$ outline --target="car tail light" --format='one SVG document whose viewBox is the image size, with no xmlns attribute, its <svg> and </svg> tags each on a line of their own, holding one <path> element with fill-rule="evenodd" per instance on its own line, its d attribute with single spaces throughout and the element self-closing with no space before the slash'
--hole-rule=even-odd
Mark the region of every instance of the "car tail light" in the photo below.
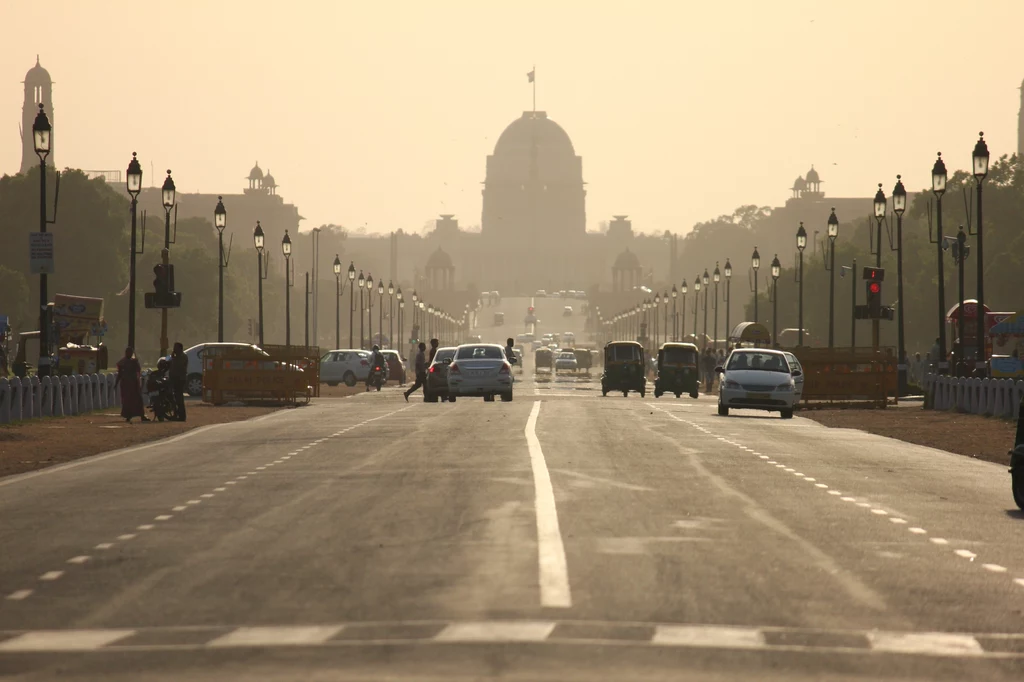
<svg viewBox="0 0 1024 682">
<path fill-rule="evenodd" d="M 428 371 L 433 374 L 436 370 L 435 366 L 432 365 L 429 369 Z"/>
<path fill-rule="evenodd" d="M 510 364 L 506 362 L 502 366 L 499 371 L 499 374 L 507 374 L 510 372 L 511 366 Z"/>
<path fill-rule="evenodd" d="M 456 374 L 460 373 L 460 369 L 459 368 L 456 364 L 453 363 L 449 365 L 448 369 L 448 373 L 451 374 Z"/>
</svg>

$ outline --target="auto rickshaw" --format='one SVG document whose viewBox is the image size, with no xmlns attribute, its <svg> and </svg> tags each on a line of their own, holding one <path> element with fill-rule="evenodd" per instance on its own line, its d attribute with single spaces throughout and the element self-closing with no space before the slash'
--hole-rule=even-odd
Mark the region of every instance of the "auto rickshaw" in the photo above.
<svg viewBox="0 0 1024 682">
<path fill-rule="evenodd" d="M 684 391 L 692 398 L 696 399 L 699 394 L 699 350 L 694 344 L 686 343 L 665 343 L 659 348 L 657 359 L 658 372 L 655 381 L 654 394 L 656 399 L 665 393 L 674 393 L 678 399 Z"/>
<path fill-rule="evenodd" d="M 535 374 L 539 374 L 542 370 L 548 373 L 553 373 L 553 355 L 550 349 L 546 347 L 541 347 L 535 353 Z"/>
<path fill-rule="evenodd" d="M 624 398 L 631 391 L 639 392 L 642 398 L 646 394 L 646 360 L 643 346 L 639 343 L 631 341 L 614 341 L 606 344 L 604 351 L 604 369 L 601 379 L 603 396 L 607 395 L 609 391 L 622 391 Z"/>
</svg>

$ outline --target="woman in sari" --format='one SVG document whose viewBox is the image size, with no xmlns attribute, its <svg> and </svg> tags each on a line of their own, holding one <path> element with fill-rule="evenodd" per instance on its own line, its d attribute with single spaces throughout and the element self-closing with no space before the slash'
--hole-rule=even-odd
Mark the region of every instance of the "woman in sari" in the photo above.
<svg viewBox="0 0 1024 682">
<path fill-rule="evenodd" d="M 121 415 L 130 424 L 133 417 L 140 417 L 142 421 L 149 421 L 145 415 L 141 392 L 141 367 L 134 355 L 133 347 L 126 347 L 125 355 L 117 364 L 117 374 L 115 382 L 115 388 L 119 387 L 122 406 Z"/>
</svg>

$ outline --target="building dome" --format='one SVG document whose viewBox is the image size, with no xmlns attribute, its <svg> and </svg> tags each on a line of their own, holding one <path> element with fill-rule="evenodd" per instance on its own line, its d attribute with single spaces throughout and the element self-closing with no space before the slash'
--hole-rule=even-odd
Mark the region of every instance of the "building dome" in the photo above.
<svg viewBox="0 0 1024 682">
<path fill-rule="evenodd" d="M 266 188 L 276 188 L 277 186 L 276 182 L 269 169 L 263 179 L 263 186 Z M 258 170 L 257 168 L 253 170 Z"/>
<path fill-rule="evenodd" d="M 527 112 L 507 126 L 497 141 L 494 152 L 496 157 L 530 152 L 531 148 L 534 144 L 548 154 L 574 157 L 575 153 L 571 140 L 563 128 L 547 117 L 546 112 L 532 112 Z"/>
<path fill-rule="evenodd" d="M 432 270 L 453 269 L 453 262 L 449 254 L 448 254 L 439 247 L 432 255 L 431 255 L 426 264 L 426 268 Z"/>
<path fill-rule="evenodd" d="M 619 254 L 614 263 L 613 269 L 618 270 L 636 270 L 641 269 L 641 265 L 637 256 L 627 248 L 626 250 Z"/>
<path fill-rule="evenodd" d="M 807 189 L 807 183 L 802 176 L 798 176 L 793 185 L 792 189 L 795 191 L 803 191 Z"/>
<path fill-rule="evenodd" d="M 47 70 L 40 65 L 39 57 L 37 54 L 37 60 L 36 65 L 29 70 L 26 74 L 25 83 L 33 84 L 48 83 L 52 82 L 50 75 Z"/>
<path fill-rule="evenodd" d="M 817 172 L 812 165 L 811 169 L 807 172 L 806 177 L 807 184 L 820 183 L 820 178 Z"/>
<path fill-rule="evenodd" d="M 248 176 L 248 180 L 256 180 L 263 181 L 264 177 L 263 172 L 258 165 L 258 161 L 256 163 L 250 172 Z"/>
</svg>

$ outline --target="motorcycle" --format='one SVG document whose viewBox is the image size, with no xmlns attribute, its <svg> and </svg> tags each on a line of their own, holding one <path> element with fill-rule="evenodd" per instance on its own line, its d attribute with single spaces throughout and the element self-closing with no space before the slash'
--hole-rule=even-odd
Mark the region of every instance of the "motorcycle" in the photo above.
<svg viewBox="0 0 1024 682">
<path fill-rule="evenodd" d="M 173 421 L 177 421 L 177 404 L 175 400 L 170 380 L 167 376 L 155 378 L 154 382 L 156 390 L 149 390 L 150 401 L 149 408 L 156 420 L 161 422 L 166 420 Z"/>
<path fill-rule="evenodd" d="M 387 380 L 387 371 L 384 363 L 378 363 L 372 367 L 368 375 L 366 383 L 366 391 L 369 391 L 371 386 L 375 388 L 379 392 L 384 384 Z"/>
</svg>

